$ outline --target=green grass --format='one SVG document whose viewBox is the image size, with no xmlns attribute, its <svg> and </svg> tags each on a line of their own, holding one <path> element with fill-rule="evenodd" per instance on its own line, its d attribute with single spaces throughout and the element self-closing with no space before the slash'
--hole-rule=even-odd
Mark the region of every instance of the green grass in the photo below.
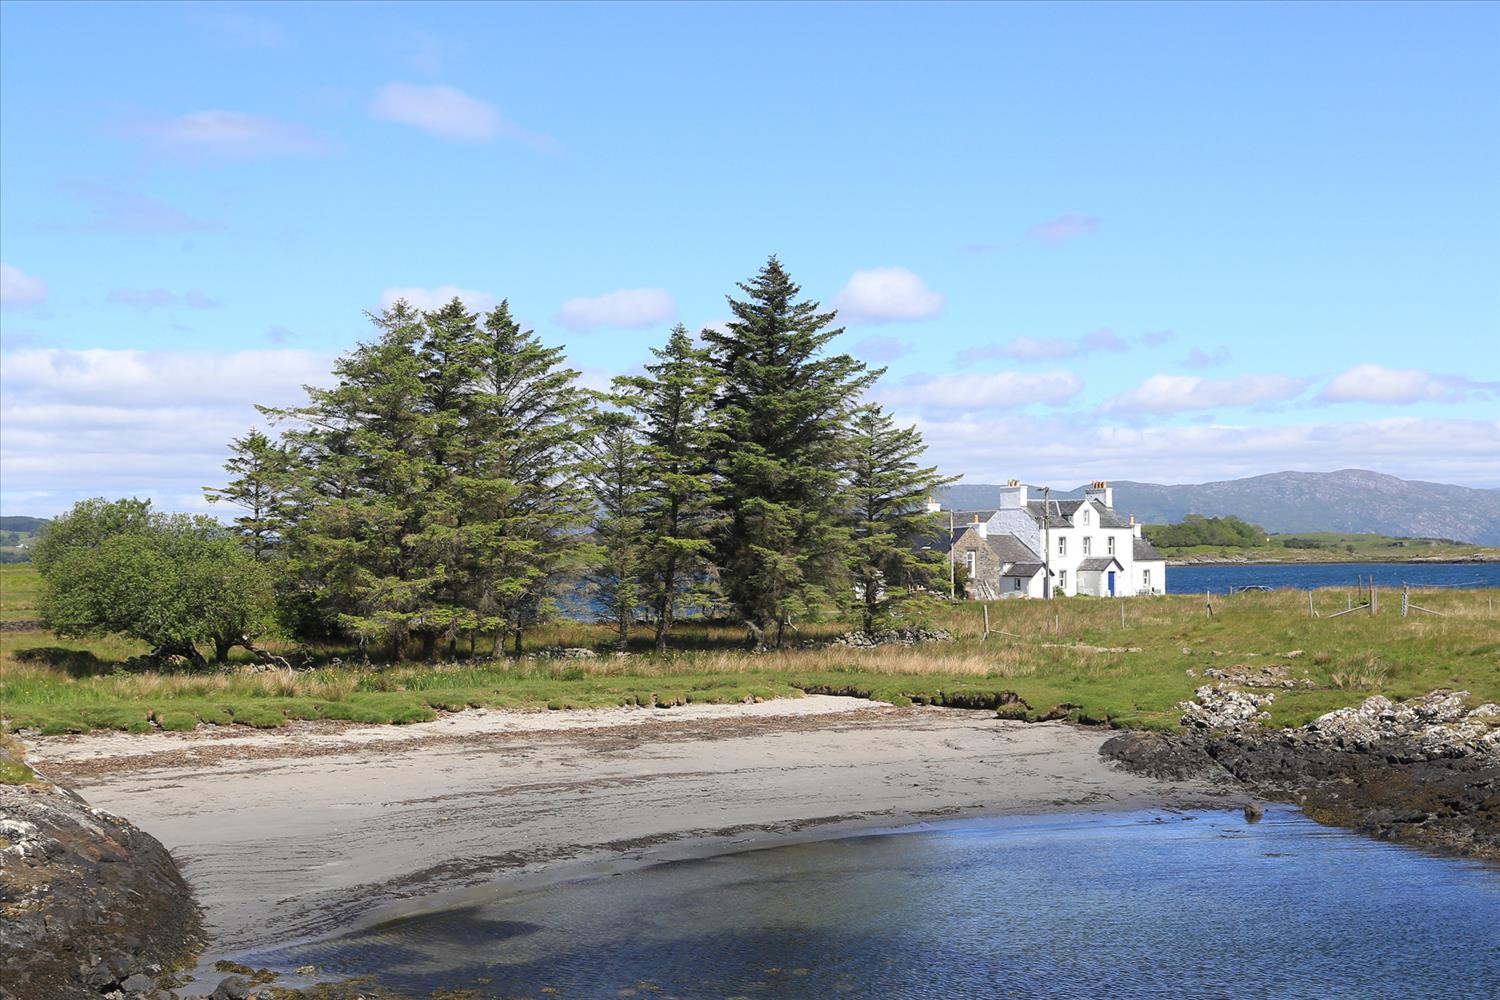
<svg viewBox="0 0 1500 1000">
<path fill-rule="evenodd" d="M 30 564 L 0 565 L 0 620 L 13 620 L 35 617 L 34 605 L 40 583 L 40 576 Z"/>
<path fill-rule="evenodd" d="M 1445 616 L 1400 618 L 1398 593 L 1382 592 L 1379 613 L 1309 618 L 1305 591 L 1215 597 L 1215 616 L 1206 617 L 1201 596 L 1179 595 L 1121 600 L 1002 601 L 989 604 L 992 635 L 982 639 L 983 608 L 978 603 L 947 606 L 936 623 L 953 631 L 956 641 L 910 649 L 851 650 L 838 647 L 749 655 L 733 648 L 742 635 L 730 626 L 685 625 L 669 657 L 636 654 L 622 660 L 603 652 L 611 635 L 604 626 L 565 622 L 527 636 L 528 650 L 554 644 L 597 648 L 601 656 L 585 661 L 485 660 L 442 664 L 343 665 L 298 672 L 171 674 L 124 671 L 119 664 L 144 649 L 124 639 L 66 640 L 41 631 L 0 633 L 0 717 L 3 729 L 63 733 L 101 728 L 186 730 L 202 724 L 279 727 L 293 720 L 333 719 L 400 725 L 471 707 L 550 709 L 721 703 L 832 692 L 889 701 L 990 709 L 1021 719 L 1063 718 L 1118 727 L 1172 728 L 1209 667 L 1281 665 L 1313 687 L 1279 692 L 1270 716 L 1276 725 L 1296 725 L 1379 692 L 1400 699 L 1440 688 L 1469 689 L 1473 701 L 1500 701 L 1500 626 L 1493 605 L 1497 590 L 1425 591 L 1418 602 Z M 1345 591 L 1316 591 L 1314 601 L 1322 617 L 1345 608 Z M 797 639 L 828 637 L 847 625 L 803 625 Z M 19 599 L 7 609 L 29 618 L 29 606 Z M 633 648 L 647 650 L 644 633 Z"/>
</svg>

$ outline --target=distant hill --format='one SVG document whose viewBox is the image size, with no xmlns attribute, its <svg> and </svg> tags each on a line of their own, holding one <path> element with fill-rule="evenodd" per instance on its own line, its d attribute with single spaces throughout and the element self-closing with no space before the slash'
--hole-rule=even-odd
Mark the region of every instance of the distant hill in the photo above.
<svg viewBox="0 0 1500 1000">
<path fill-rule="evenodd" d="M 1327 473 L 1281 472 L 1242 479 L 1191 485 L 1166 485 L 1112 480 L 1115 508 L 1146 523 L 1175 523 L 1188 514 L 1211 516 L 1235 515 L 1277 533 L 1324 531 L 1454 539 L 1484 545 L 1500 545 L 1500 489 L 1481 489 L 1402 479 L 1370 471 L 1353 469 Z M 995 507 L 999 485 L 957 484 L 939 494 L 946 508 L 971 509 Z M 1083 487 L 1063 492 L 1053 491 L 1053 498 L 1081 497 Z"/>
<path fill-rule="evenodd" d="M 30 561 L 29 549 L 41 528 L 49 523 L 48 519 L 26 516 L 0 516 L 0 564 L 9 564 Z"/>
</svg>

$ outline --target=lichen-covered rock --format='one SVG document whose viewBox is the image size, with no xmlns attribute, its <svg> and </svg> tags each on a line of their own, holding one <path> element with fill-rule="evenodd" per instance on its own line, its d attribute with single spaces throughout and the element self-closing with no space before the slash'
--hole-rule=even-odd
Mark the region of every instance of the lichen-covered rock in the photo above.
<svg viewBox="0 0 1500 1000">
<path fill-rule="evenodd" d="M 190 892 L 171 856 L 159 842 L 123 819 L 92 807 L 69 790 L 39 780 L 16 785 L 0 785 L 0 983 L 14 1000 L 69 1000 L 140 991 L 144 979 L 190 957 L 199 942 L 200 918 Z"/>
<path fill-rule="evenodd" d="M 897 645 L 908 646 L 931 642 L 951 641 L 953 635 L 945 630 L 931 630 L 919 628 L 899 628 L 877 631 L 870 633 L 859 630 L 843 634 L 831 641 L 828 645 L 858 648 L 872 648 L 885 645 Z"/>
<path fill-rule="evenodd" d="M 1303 729 L 1312 741 L 1350 750 L 1367 751 L 1390 741 L 1400 741 L 1417 750 L 1424 757 L 1454 757 L 1500 753 L 1500 706 L 1485 704 L 1470 710 L 1464 702 L 1469 692 L 1438 690 L 1421 697 L 1395 703 L 1380 695 L 1367 698 L 1360 706 L 1338 709 L 1321 716 Z"/>
<path fill-rule="evenodd" d="M 1178 703 L 1183 712 L 1181 723 L 1186 726 L 1205 729 L 1233 729 L 1255 724 L 1270 716 L 1263 708 L 1274 702 L 1276 695 L 1269 693 L 1263 694 L 1235 689 L 1223 683 L 1200 686 L 1196 691 L 1194 701 Z"/>
<path fill-rule="evenodd" d="M 590 659 L 596 658 L 596 653 L 591 649 L 580 647 L 568 647 L 552 646 L 543 648 L 534 654 L 537 658 L 553 660 L 567 660 Z"/>
</svg>

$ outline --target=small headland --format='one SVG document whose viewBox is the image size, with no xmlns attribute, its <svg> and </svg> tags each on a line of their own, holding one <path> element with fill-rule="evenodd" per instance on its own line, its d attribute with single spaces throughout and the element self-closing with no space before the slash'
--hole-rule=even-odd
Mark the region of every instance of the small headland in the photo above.
<svg viewBox="0 0 1500 1000">
<path fill-rule="evenodd" d="M 1183 728 L 1173 732 L 1130 732 L 1104 743 L 1100 753 L 1133 772 L 1169 780 L 1232 780 L 1264 798 L 1298 805 L 1313 819 L 1378 837 L 1490 860 L 1500 860 L 1500 705 L 1486 703 L 1470 708 L 1467 692 L 1439 691 L 1397 703 L 1377 694 L 1359 705 L 1330 712 L 1303 726 L 1277 729 L 1260 726 L 1264 708 L 1275 696 L 1266 686 L 1294 682 L 1278 677 L 1238 675 L 1225 682 L 1200 687 L 1196 700 L 1184 704 Z"/>
<path fill-rule="evenodd" d="M 162 844 L 127 821 L 95 808 L 70 790 L 46 780 L 27 766 L 16 742 L 0 736 L 0 997 L 4 1000 L 71 1000 L 81 998 L 144 996 L 173 985 L 172 971 L 191 959 L 201 942 L 200 916 L 186 881 Z"/>
</svg>

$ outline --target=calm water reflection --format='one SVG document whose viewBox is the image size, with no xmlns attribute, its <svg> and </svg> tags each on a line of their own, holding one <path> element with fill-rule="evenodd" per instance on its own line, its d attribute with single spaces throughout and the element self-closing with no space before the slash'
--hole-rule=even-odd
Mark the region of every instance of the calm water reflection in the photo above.
<svg viewBox="0 0 1500 1000">
<path fill-rule="evenodd" d="M 749 852 L 534 890 L 496 893 L 475 906 L 415 916 L 328 942 L 247 957 L 285 969 L 310 961 L 332 974 L 374 973 L 383 986 L 423 998 L 436 989 L 474 989 L 485 997 L 1162 997 L 1500 997 L 1500 869 L 1440 858 L 1320 827 L 1290 810 L 1277 810 L 1252 827 L 1236 814 L 1130 814 L 1007 819 Z"/>
</svg>

